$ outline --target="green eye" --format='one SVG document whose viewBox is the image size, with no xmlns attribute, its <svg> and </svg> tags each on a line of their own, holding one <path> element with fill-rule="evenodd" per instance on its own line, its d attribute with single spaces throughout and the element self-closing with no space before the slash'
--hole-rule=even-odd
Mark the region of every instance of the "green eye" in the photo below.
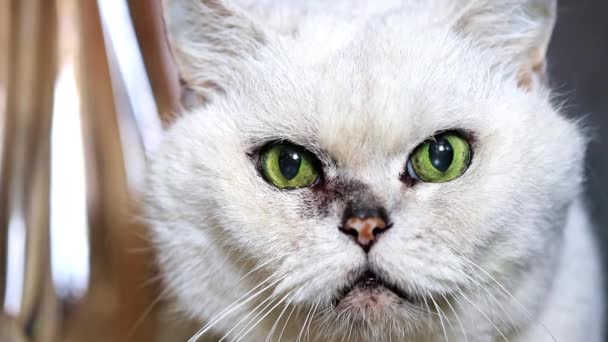
<svg viewBox="0 0 608 342">
<path fill-rule="evenodd" d="M 268 182 L 280 189 L 292 189 L 313 186 L 319 178 L 320 174 L 317 164 L 317 160 L 314 155 L 303 148 L 299 146 L 288 143 L 276 143 L 268 148 L 262 153 L 261 162 L 262 171 L 265 178 Z"/>
<path fill-rule="evenodd" d="M 423 143 L 416 148 L 407 163 L 407 171 L 410 177 L 426 182 L 438 183 L 450 181 L 462 175 L 468 167 L 471 157 L 471 151 L 470 146 L 466 140 L 457 134 L 453 133 L 445 133 L 437 136 L 428 141 Z"/>
</svg>

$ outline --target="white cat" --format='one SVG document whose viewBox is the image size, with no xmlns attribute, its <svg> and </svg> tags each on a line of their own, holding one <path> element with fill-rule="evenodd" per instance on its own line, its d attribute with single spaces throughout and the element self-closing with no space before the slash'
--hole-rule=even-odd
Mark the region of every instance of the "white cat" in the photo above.
<svg viewBox="0 0 608 342">
<path fill-rule="evenodd" d="M 164 0 L 168 36 L 185 88 L 188 109 L 167 130 L 160 148 L 151 155 L 146 204 L 164 283 L 181 311 L 202 324 L 191 340 L 294 341 L 601 341 L 603 330 L 602 273 L 590 226 L 580 198 L 586 137 L 576 123 L 559 113 L 544 82 L 545 55 L 556 12 L 555 0 L 423 0 L 243 1 L 239 7 L 223 0 Z"/>
</svg>

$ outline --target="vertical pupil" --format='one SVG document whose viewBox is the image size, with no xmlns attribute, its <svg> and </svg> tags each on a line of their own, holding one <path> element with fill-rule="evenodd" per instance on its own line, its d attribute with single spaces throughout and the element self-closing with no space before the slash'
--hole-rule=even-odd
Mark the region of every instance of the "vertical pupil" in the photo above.
<svg viewBox="0 0 608 342">
<path fill-rule="evenodd" d="M 454 155 L 454 152 L 452 147 L 448 140 L 444 137 L 441 136 L 435 139 L 437 140 L 431 142 L 429 146 L 429 156 L 431 163 L 437 170 L 441 172 L 445 172 L 448 170 L 452 163 Z"/>
<path fill-rule="evenodd" d="M 279 168 L 282 174 L 287 180 L 291 180 L 298 174 L 302 160 L 299 152 L 295 149 L 291 147 L 285 147 L 279 152 L 278 160 Z"/>
</svg>

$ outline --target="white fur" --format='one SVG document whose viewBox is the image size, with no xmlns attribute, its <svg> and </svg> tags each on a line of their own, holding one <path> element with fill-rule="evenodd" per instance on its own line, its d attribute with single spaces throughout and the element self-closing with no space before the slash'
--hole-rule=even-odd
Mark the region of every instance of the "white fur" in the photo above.
<svg viewBox="0 0 608 342">
<path fill-rule="evenodd" d="M 275 341 L 292 306 L 296 309 L 282 337 L 284 341 L 295 341 L 309 312 L 316 311 L 308 333 L 314 341 L 342 340 L 348 334 L 350 319 L 331 312 L 331 300 L 349 280 L 349 273 L 367 262 L 386 273 L 393 282 L 413 293 L 465 294 L 450 301 L 463 327 L 450 307 L 442 306 L 446 316 L 440 321 L 437 314 L 418 318 L 399 308 L 369 318 L 368 324 L 355 327 L 348 338 L 353 341 L 442 341 L 442 322 L 451 341 L 473 341 L 499 341 L 502 332 L 509 341 L 553 341 L 548 331 L 559 341 L 601 341 L 603 311 L 600 269 L 586 214 L 577 200 L 582 179 L 585 138 L 576 124 L 559 114 L 539 76 L 535 74 L 530 88 L 521 88 L 522 73 L 540 73 L 528 66 L 542 62 L 555 12 L 552 0 L 509 0 L 497 6 L 495 1 L 324 1 L 246 1 L 240 10 L 219 0 L 165 0 L 170 38 L 182 76 L 190 89 L 210 101 L 183 114 L 167 131 L 160 148 L 150 157 L 147 208 L 164 282 L 175 298 L 178 309 L 204 324 L 272 274 L 280 280 L 256 298 L 239 306 L 211 329 L 221 337 L 272 294 L 289 306 L 273 337 Z M 305 147 L 322 159 L 326 181 L 345 178 L 365 185 L 378 197 L 390 214 L 394 227 L 382 235 L 367 257 L 352 240 L 338 230 L 344 203 L 331 200 L 325 214 L 320 214 L 309 189 L 278 191 L 262 179 L 250 154 L 266 142 L 283 138 Z M 447 183 L 420 183 L 410 188 L 399 181 L 410 152 L 424 140 L 445 129 L 463 130 L 474 136 L 472 165 L 461 177 Z M 264 341 L 283 308 L 281 304 L 243 338 L 248 341 Z M 233 338 L 246 330 L 243 323 L 229 334 Z M 207 87 L 209 80 L 224 91 Z M 485 270 L 461 259 L 462 255 Z"/>
</svg>

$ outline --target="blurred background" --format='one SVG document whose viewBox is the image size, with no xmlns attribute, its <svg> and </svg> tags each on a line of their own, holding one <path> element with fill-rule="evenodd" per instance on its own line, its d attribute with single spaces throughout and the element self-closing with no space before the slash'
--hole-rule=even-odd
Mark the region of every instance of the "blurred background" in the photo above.
<svg viewBox="0 0 608 342">
<path fill-rule="evenodd" d="M 144 226 L 139 219 L 136 190 L 142 183 L 145 150 L 154 147 L 164 126 L 178 109 L 178 83 L 163 35 L 159 0 L 0 0 L 0 306 L 0 341 L 150 341 L 162 331 L 166 321 L 158 308 L 162 298 Z M 608 97 L 604 94 L 608 88 L 608 2 L 601 0 L 560 0 L 559 18 L 549 54 L 549 71 L 553 85 L 567 102 L 568 116 L 584 117 L 594 136 L 588 154 L 588 203 L 597 225 L 597 239 L 604 247 L 608 242 L 608 209 L 608 182 L 603 177 L 608 174 Z M 169 340 L 181 340 L 174 335 Z"/>
</svg>

